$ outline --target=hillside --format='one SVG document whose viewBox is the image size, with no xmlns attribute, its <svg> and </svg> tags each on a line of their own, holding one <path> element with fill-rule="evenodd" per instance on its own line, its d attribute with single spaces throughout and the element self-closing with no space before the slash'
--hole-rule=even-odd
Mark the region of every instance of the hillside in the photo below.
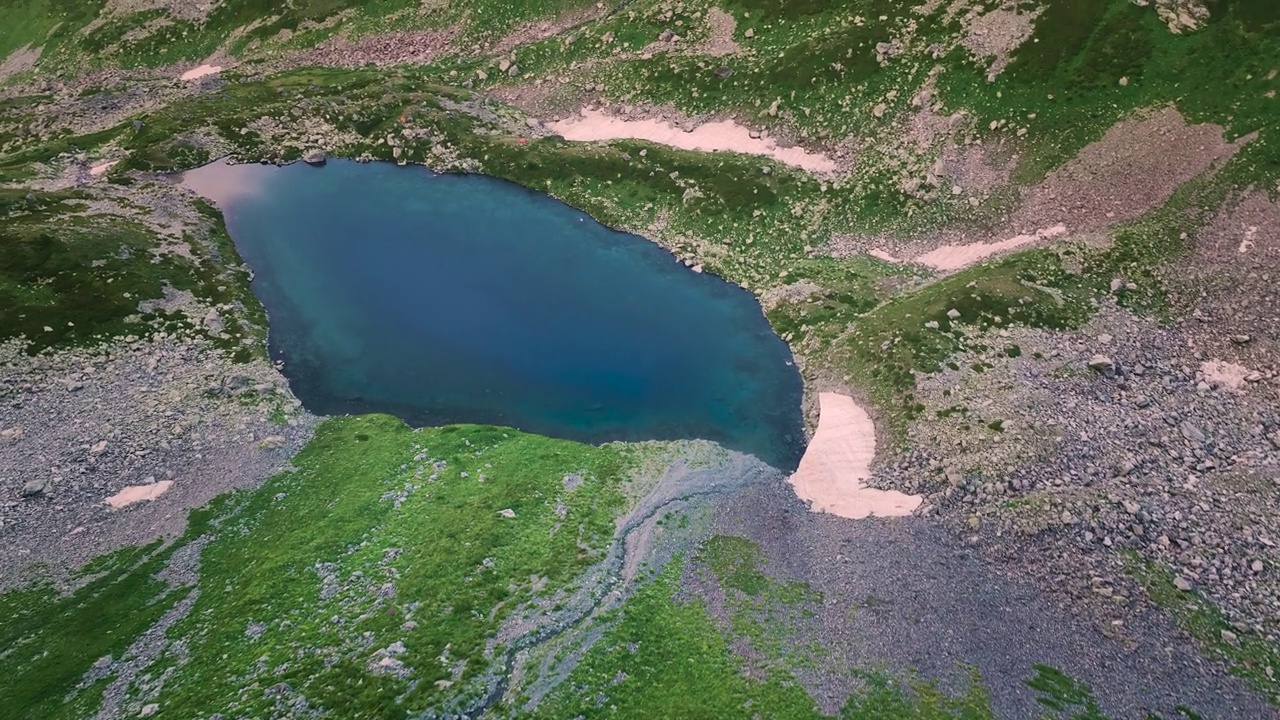
<svg viewBox="0 0 1280 720">
<path fill-rule="evenodd" d="M 1280 717 L 1280 5 L 1270 0 L 519 0 L 94 1 L 10 0 L 0 7 L 0 601 L 0 687 L 19 717 L 927 717 Z M 819 394 L 849 396 L 871 418 L 869 487 L 919 499 L 910 517 L 855 519 L 807 510 L 778 469 L 703 441 L 584 444 L 476 425 L 412 429 L 385 415 L 319 418 L 301 406 L 267 343 L 269 321 L 219 208 L 175 181 L 175 174 L 224 158 L 236 163 L 380 161 L 494 176 L 555 197 L 607 224 L 652 239 L 685 265 L 751 291 L 803 374 L 809 434 L 819 426 Z M 115 510 L 104 498 L 167 482 L 160 498 Z"/>
</svg>

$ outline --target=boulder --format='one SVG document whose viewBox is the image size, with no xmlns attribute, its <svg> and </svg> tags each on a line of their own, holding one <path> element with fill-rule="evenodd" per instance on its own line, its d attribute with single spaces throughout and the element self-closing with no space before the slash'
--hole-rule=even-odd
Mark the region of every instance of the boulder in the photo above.
<svg viewBox="0 0 1280 720">
<path fill-rule="evenodd" d="M 0 431 L 0 446 L 14 444 L 21 440 L 25 435 L 25 431 L 23 427 L 19 426 L 14 426 Z"/>
<path fill-rule="evenodd" d="M 31 480 L 25 484 L 21 492 L 22 497 L 34 497 L 43 495 L 49 489 L 50 483 L 48 478 Z"/>
<path fill-rule="evenodd" d="M 1096 354 L 1089 360 L 1088 365 L 1094 371 L 1107 376 L 1111 376 L 1115 374 L 1116 367 L 1114 361 L 1106 355 Z"/>
<path fill-rule="evenodd" d="M 302 160 L 307 164 L 315 166 L 320 166 L 325 164 L 327 159 L 326 153 L 322 150 L 318 148 L 310 148 L 303 153 Z"/>
</svg>

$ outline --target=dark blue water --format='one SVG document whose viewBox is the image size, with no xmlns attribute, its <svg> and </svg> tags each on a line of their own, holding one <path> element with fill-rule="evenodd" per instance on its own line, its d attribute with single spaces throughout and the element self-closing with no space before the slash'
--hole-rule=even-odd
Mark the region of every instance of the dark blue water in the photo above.
<svg viewBox="0 0 1280 720">
<path fill-rule="evenodd" d="M 694 273 L 648 240 L 606 228 L 570 206 L 518 186 L 483 176 L 438 175 L 423 168 L 337 161 L 324 167 L 215 164 L 186 174 L 184 183 L 219 203 L 240 253 L 255 272 L 253 288 L 270 315 L 270 347 L 305 407 L 319 414 L 387 412 L 418 426 L 470 422 L 513 426 L 531 432 L 586 441 L 704 438 L 755 455 L 779 467 L 793 468 L 802 451 L 801 380 L 788 348 L 773 334 L 751 294 L 710 275 Z"/>
</svg>

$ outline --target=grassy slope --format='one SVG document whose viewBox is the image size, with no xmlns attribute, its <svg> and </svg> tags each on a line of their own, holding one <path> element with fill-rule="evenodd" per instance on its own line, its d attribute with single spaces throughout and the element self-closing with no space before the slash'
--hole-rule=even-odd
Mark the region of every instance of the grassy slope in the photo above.
<svg viewBox="0 0 1280 720">
<path fill-rule="evenodd" d="M 65 597 L 40 584 L 0 596 L 6 653 L 0 656 L 0 689 L 9 707 L 30 718 L 83 717 L 104 683 L 72 691 L 93 663 L 107 654 L 119 659 L 124 649 L 190 587 L 169 589 L 154 576 L 178 549 L 204 536 L 197 599 L 189 615 L 170 630 L 169 637 L 184 644 L 183 654 L 162 656 L 150 675 L 168 673 L 158 701 L 167 717 L 201 717 L 216 712 L 256 715 L 276 706 L 267 688 L 283 682 L 311 703 L 343 716 L 403 717 L 406 712 L 431 706 L 462 689 L 486 668 L 484 643 L 522 602 L 556 593 L 596 560 L 613 532 L 613 518 L 621 508 L 629 451 L 616 445 L 598 448 L 495 428 L 463 426 L 414 431 L 392 418 L 374 416 L 327 421 L 296 462 L 299 471 L 276 476 L 258 490 L 231 494 L 194 513 L 188 534 L 170 546 L 124 551 L 88 567 L 96 579 Z M 397 659 L 413 669 L 412 679 L 371 671 L 379 650 L 399 641 L 407 648 Z M 572 472 L 586 478 L 582 486 L 566 491 L 562 478 Z M 264 625 L 260 638 L 245 632 L 252 621 Z M 435 683 L 448 678 L 458 683 L 451 691 Z M 515 510 L 515 519 L 502 518 L 502 509 Z"/>
<path fill-rule="evenodd" d="M 155 702 L 160 717 L 263 716 L 310 706 L 344 717 L 402 718 L 468 694 L 489 663 L 483 648 L 500 626 L 525 601 L 552 598 L 599 558 L 623 502 L 623 484 L 636 450 L 618 445 L 597 448 L 490 427 L 460 426 L 415 431 L 384 415 L 328 420 L 297 460 L 297 471 L 277 475 L 257 490 L 232 493 L 193 513 L 187 533 L 173 543 L 118 551 L 81 569 L 82 586 L 65 595 L 39 582 L 0 595 L 0 607 L 9 619 L 1 628 L 0 687 L 15 718 L 83 718 L 92 714 L 114 676 L 99 659 L 121 659 L 126 649 L 179 601 L 195 599 L 189 612 L 166 631 L 172 645 L 126 687 L 125 714 Z M 803 612 L 822 599 L 804 585 L 778 583 L 761 571 L 759 548 L 739 538 L 715 537 L 699 552 L 695 563 L 731 594 L 732 626 L 717 625 L 698 601 L 673 599 L 683 561 L 674 561 L 626 604 L 619 621 L 531 717 L 820 717 L 812 700 L 786 669 L 794 654 L 770 619 Z M 960 697 L 946 696 L 921 681 L 898 682 L 877 674 L 841 713 L 848 718 L 991 718 L 981 686 Z M 163 572 L 187 545 L 203 543 L 196 584 L 168 584 Z M 742 635 L 771 660 L 762 679 L 747 679 L 728 642 Z M 404 673 L 381 671 L 378 665 L 388 656 L 403 664 Z M 562 478 L 570 472 L 586 478 L 582 486 L 566 491 Z"/>
<path fill-rule="evenodd" d="M 716 536 L 707 540 L 696 557 L 687 561 L 694 573 L 702 573 L 726 593 L 729 623 L 713 619 L 700 601 L 680 591 L 679 577 L 687 562 L 677 558 L 628 601 L 620 618 L 567 678 L 528 718 L 743 718 L 817 719 L 824 717 L 791 670 L 805 666 L 790 638 L 772 638 L 778 617 L 803 613 L 821 601 L 821 595 L 802 584 L 777 582 L 762 570 L 759 546 L 740 537 Z M 837 716 L 845 720 L 991 720 L 995 717 L 978 678 L 963 693 L 951 695 L 916 677 L 898 678 L 855 669 L 862 686 L 843 706 Z M 1038 667 L 1028 682 L 1046 708 L 1042 719 L 1106 720 L 1089 689 L 1049 667 Z M 752 646 L 751 672 L 747 674 L 744 659 L 730 647 L 736 639 Z"/>
<path fill-rule="evenodd" d="M 137 218 L 87 210 L 91 195 L 73 190 L 47 193 L 0 189 L 0 242 L 5 250 L 0 256 L 0 340 L 25 336 L 30 352 L 97 341 L 105 337 L 148 334 L 157 329 L 197 329 L 198 319 L 159 311 L 140 313 L 138 303 L 163 297 L 166 286 L 191 292 L 211 305 L 235 306 L 239 311 L 226 314 L 227 336 L 211 339 L 243 359 L 262 353 L 261 341 L 265 336 L 265 318 L 258 302 L 248 290 L 248 273 L 242 268 L 219 215 L 203 202 L 197 204 L 208 217 L 209 228 L 203 234 L 194 230 L 179 244 L 185 253 L 157 251 L 164 243 Z"/>
</svg>

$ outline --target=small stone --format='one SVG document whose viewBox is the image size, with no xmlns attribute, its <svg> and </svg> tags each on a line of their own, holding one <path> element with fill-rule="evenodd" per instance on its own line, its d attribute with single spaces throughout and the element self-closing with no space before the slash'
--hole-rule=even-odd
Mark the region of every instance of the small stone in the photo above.
<svg viewBox="0 0 1280 720">
<path fill-rule="evenodd" d="M 1190 591 L 1193 586 L 1189 580 L 1180 575 L 1174 578 L 1174 584 L 1177 589 L 1184 592 Z"/>
<path fill-rule="evenodd" d="M 957 309 L 953 308 L 947 312 L 947 317 L 952 320 L 960 319 L 961 313 Z"/>
<path fill-rule="evenodd" d="M 25 437 L 25 431 L 23 427 L 19 426 L 14 426 L 0 431 L 0 446 L 6 445 L 15 444 Z"/>
<path fill-rule="evenodd" d="M 1220 634 L 1223 641 L 1229 643 L 1233 644 L 1237 642 L 1238 638 L 1234 632 L 1227 630 L 1222 630 Z"/>
<path fill-rule="evenodd" d="M 506 509 L 501 509 L 498 513 L 502 518 L 507 519 L 512 519 L 516 518 L 516 512 L 512 509 L 508 508 Z"/>
<path fill-rule="evenodd" d="M 1262 560 L 1255 560 L 1251 563 L 1250 570 L 1255 574 L 1259 574 L 1263 572 L 1265 566 Z"/>
<path fill-rule="evenodd" d="M 1115 364 L 1113 360 L 1106 355 L 1096 354 L 1089 360 L 1088 365 L 1094 371 L 1104 375 L 1110 376 L 1115 373 Z"/>
<path fill-rule="evenodd" d="M 1194 443 L 1204 443 L 1207 438 L 1204 432 L 1196 426 L 1188 421 L 1185 421 L 1180 424 L 1179 429 L 1184 438 Z"/>
<path fill-rule="evenodd" d="M 262 439 L 259 443 L 259 447 L 265 450 L 268 449 L 275 449 L 284 445 L 286 441 L 286 437 L 279 435 L 273 435 Z"/>
<path fill-rule="evenodd" d="M 101 455 L 107 448 L 108 444 L 108 440 L 102 440 L 90 447 L 89 454 L 92 455 Z"/>
<path fill-rule="evenodd" d="M 139 713 L 139 717 L 149 717 L 158 712 L 159 708 L 158 704 L 152 703 L 143 706 Z"/>
<path fill-rule="evenodd" d="M 748 39 L 754 38 L 755 36 L 754 30 L 751 28 L 747 28 L 744 33 L 744 37 Z"/>
<path fill-rule="evenodd" d="M 1242 345 L 1248 343 L 1252 340 L 1251 336 L 1244 334 L 1234 335 L 1230 338 L 1233 343 Z"/>
<path fill-rule="evenodd" d="M 50 481 L 47 479 L 37 479 L 27 482 L 23 487 L 21 494 L 24 497 L 36 497 L 44 494 L 50 485 Z"/>
</svg>

